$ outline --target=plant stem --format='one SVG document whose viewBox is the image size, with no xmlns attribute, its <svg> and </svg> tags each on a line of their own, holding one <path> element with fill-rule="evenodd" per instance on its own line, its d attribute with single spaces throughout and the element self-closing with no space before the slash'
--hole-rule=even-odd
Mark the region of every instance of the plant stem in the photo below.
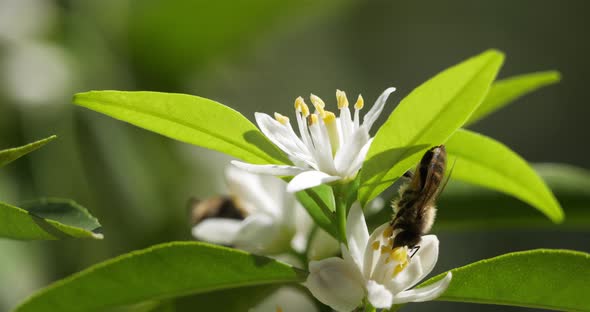
<svg viewBox="0 0 590 312">
<path fill-rule="evenodd" d="M 347 202 L 347 197 L 345 193 L 346 187 L 345 185 L 340 184 L 333 186 L 334 193 L 335 205 L 336 218 L 337 226 L 341 242 L 347 246 L 346 230 L 346 226 Z"/>
</svg>

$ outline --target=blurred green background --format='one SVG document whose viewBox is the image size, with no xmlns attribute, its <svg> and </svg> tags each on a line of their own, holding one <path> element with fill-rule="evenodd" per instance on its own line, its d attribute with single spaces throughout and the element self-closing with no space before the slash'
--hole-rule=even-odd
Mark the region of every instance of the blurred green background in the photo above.
<svg viewBox="0 0 590 312">
<path fill-rule="evenodd" d="M 104 241 L 74 240 L 29 243 L 0 240 L 0 311 L 4 311 L 41 286 L 116 255 L 160 242 L 191 239 L 185 204 L 190 196 L 207 197 L 224 191 L 222 171 L 229 159 L 223 155 L 174 141 L 70 104 L 73 93 L 95 89 L 144 90 L 191 93 L 216 100 L 242 112 L 252 120 L 254 111 L 279 112 L 292 117 L 294 98 L 314 92 L 335 108 L 335 89 L 343 89 L 351 96 L 361 93 L 369 104 L 389 85 L 399 89 L 389 100 L 384 116 L 413 88 L 442 69 L 489 48 L 498 48 L 508 55 L 500 77 L 554 68 L 563 74 L 562 82 L 526 97 L 471 127 L 503 142 L 532 162 L 561 162 L 588 169 L 587 118 L 590 114 L 586 81 L 590 68 L 588 39 L 590 3 L 586 1 L 387 1 L 272 1 L 107 0 L 99 1 L 0 0 L 0 148 L 16 146 L 57 133 L 59 140 L 0 170 L 0 199 L 13 204 L 45 196 L 72 198 L 89 209 L 103 223 Z M 437 272 L 507 252 L 541 247 L 574 249 L 590 252 L 590 231 L 549 226 L 545 229 L 466 232 L 449 229 L 438 232 L 442 246 Z M 408 305 L 405 311 L 471 311 L 475 305 L 441 302 Z M 520 311 L 525 309 L 494 306 L 476 306 L 481 311 Z"/>
</svg>

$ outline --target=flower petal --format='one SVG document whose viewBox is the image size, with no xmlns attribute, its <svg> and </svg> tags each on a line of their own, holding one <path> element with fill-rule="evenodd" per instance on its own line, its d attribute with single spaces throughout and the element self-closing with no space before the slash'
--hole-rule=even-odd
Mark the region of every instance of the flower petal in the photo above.
<svg viewBox="0 0 590 312">
<path fill-rule="evenodd" d="M 363 274 L 366 279 L 370 279 L 374 269 L 380 257 L 375 257 L 375 251 L 372 247 L 373 242 L 377 242 L 381 245 L 383 231 L 389 226 L 389 222 L 386 222 L 373 231 L 373 232 L 369 238 L 367 245 L 365 249 L 363 263 Z"/>
<path fill-rule="evenodd" d="M 293 287 L 280 287 L 280 288 L 264 299 L 248 312 L 272 312 L 281 311 L 288 312 L 307 311 L 314 312 L 318 310 L 313 299 L 306 295 L 303 291 Z"/>
<path fill-rule="evenodd" d="M 334 309 L 338 311 L 351 311 L 360 304 L 365 295 L 364 288 L 362 284 L 354 277 L 354 273 L 349 270 L 343 259 L 334 257 L 318 261 L 311 261 L 309 265 L 310 274 L 304 284 L 318 300 Z"/>
<path fill-rule="evenodd" d="M 341 177 L 335 176 L 331 176 L 323 172 L 319 171 L 306 171 L 296 175 L 287 185 L 287 191 L 292 193 L 296 192 L 317 186 L 323 184 L 332 182 L 341 179 Z"/>
<path fill-rule="evenodd" d="M 410 302 L 420 302 L 432 300 L 440 296 L 446 290 L 450 283 L 452 278 L 452 274 L 450 271 L 443 279 L 431 285 L 425 287 L 404 291 L 394 296 L 394 304 L 400 304 Z"/>
<path fill-rule="evenodd" d="M 256 165 L 233 160 L 232 159 L 231 164 L 237 167 L 247 171 L 251 173 L 258 174 L 266 175 L 283 176 L 294 176 L 303 172 L 309 170 L 298 167 L 285 165 Z"/>
<path fill-rule="evenodd" d="M 199 240 L 222 245 L 232 245 L 236 235 L 241 228 L 241 220 L 228 219 L 222 218 L 207 218 L 192 228 L 192 235 Z"/>
<path fill-rule="evenodd" d="M 364 127 L 360 127 L 360 128 L 353 132 L 352 137 L 347 142 L 346 140 L 336 154 L 334 159 L 334 163 L 336 170 L 344 176 L 352 175 L 357 172 L 350 169 L 351 166 L 354 165 L 354 160 L 359 157 L 359 153 L 369 140 L 369 135 Z M 368 149 L 362 156 L 361 163 L 365 156 Z"/>
<path fill-rule="evenodd" d="M 348 168 L 348 171 L 345 173 L 347 177 L 351 176 L 349 177 L 355 176 L 358 171 L 359 171 L 363 164 L 369 149 L 374 138 L 370 138 L 365 144 L 356 154 L 356 157 L 351 162 Z"/>
<path fill-rule="evenodd" d="M 432 271 L 435 266 L 438 259 L 439 249 L 439 241 L 436 235 L 426 235 L 421 238 L 421 240 L 419 244 L 420 248 L 413 257 L 412 261 L 416 259 L 420 259 L 421 268 L 422 272 L 422 276 L 417 279 L 410 284 L 407 288 L 409 288 L 413 286 L 425 277 Z"/>
<path fill-rule="evenodd" d="M 294 133 L 290 125 L 284 125 L 279 122 L 267 114 L 256 112 L 255 117 L 256 121 L 261 131 L 271 141 L 288 155 L 310 163 L 314 163 L 313 159 L 305 144 Z"/>
<path fill-rule="evenodd" d="M 230 195 L 239 200 L 240 206 L 246 210 L 248 214 L 263 213 L 279 218 L 283 215 L 282 206 L 281 204 L 283 200 L 281 195 L 283 194 L 286 183 L 277 177 L 260 175 L 254 174 L 234 166 L 227 166 L 226 173 L 227 184 Z"/>
<path fill-rule="evenodd" d="M 363 126 L 365 126 L 367 130 L 370 130 L 373 124 L 377 119 L 381 113 L 388 98 L 390 94 L 396 90 L 393 86 L 385 90 L 379 97 L 369 111 L 364 117 L 363 122 Z"/>
<path fill-rule="evenodd" d="M 290 245 L 290 240 L 294 230 L 287 227 L 279 221 L 267 215 L 261 214 L 255 214 L 248 217 L 243 221 L 241 229 L 236 235 L 234 239 L 234 243 L 237 248 L 252 252 L 259 253 L 270 254 L 279 253 L 289 249 Z"/>
<path fill-rule="evenodd" d="M 357 264 L 358 268 L 362 271 L 364 258 L 364 253 L 369 239 L 369 235 L 365 219 L 359 202 L 355 202 L 352 206 L 347 217 L 346 232 L 348 245 L 348 249 L 353 259 Z"/>
<path fill-rule="evenodd" d="M 368 300 L 375 308 L 386 309 L 390 308 L 393 303 L 393 294 L 382 285 L 370 279 L 367 283 Z"/>
</svg>

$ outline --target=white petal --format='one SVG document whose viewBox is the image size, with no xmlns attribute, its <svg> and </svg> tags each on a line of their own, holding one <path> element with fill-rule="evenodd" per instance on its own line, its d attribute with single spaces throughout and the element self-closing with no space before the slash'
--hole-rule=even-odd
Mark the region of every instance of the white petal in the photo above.
<svg viewBox="0 0 590 312">
<path fill-rule="evenodd" d="M 343 144 L 336 154 L 334 159 L 334 163 L 337 171 L 343 175 L 343 176 L 347 176 L 352 170 L 349 168 L 354 165 L 355 165 L 353 161 L 359 156 L 359 153 L 369 140 L 369 133 L 362 127 L 353 132 L 351 139 Z M 366 155 L 366 150 L 362 156 L 361 163 Z"/>
<path fill-rule="evenodd" d="M 280 219 L 283 213 L 282 209 L 282 199 L 281 195 L 284 191 L 286 183 L 277 177 L 271 176 L 266 176 L 254 174 L 234 166 L 227 166 L 226 173 L 227 184 L 230 195 L 239 200 L 240 206 L 246 210 L 249 214 L 258 213 L 265 213 Z"/>
<path fill-rule="evenodd" d="M 318 260 L 333 256 L 340 250 L 338 241 L 333 237 L 329 234 L 320 228 L 318 228 L 316 233 L 311 240 L 309 249 L 308 254 L 309 259 L 314 260 Z"/>
<path fill-rule="evenodd" d="M 265 298 L 253 308 L 248 311 L 251 312 L 272 312 L 281 311 L 287 312 L 308 311 L 313 312 L 318 311 L 313 299 L 297 288 L 291 287 L 282 287 Z"/>
<path fill-rule="evenodd" d="M 318 122 L 313 124 L 309 126 L 310 132 L 314 143 L 315 149 L 315 157 L 318 166 L 318 170 L 330 173 L 335 173 L 335 168 L 331 145 L 327 129 L 322 119 L 318 117 Z"/>
<path fill-rule="evenodd" d="M 376 101 L 369 111 L 364 117 L 363 122 L 363 126 L 365 126 L 367 130 L 370 130 L 373 124 L 377 119 L 381 113 L 388 98 L 390 94 L 397 89 L 390 87 L 383 92 Z"/>
<path fill-rule="evenodd" d="M 310 261 L 309 268 L 310 273 L 304 285 L 309 289 L 316 299 L 329 306 L 337 311 L 351 311 L 360 304 L 365 295 L 363 285 L 358 280 L 354 278 L 354 273 L 350 272 L 343 259 L 339 258 L 330 258 L 319 261 Z"/>
<path fill-rule="evenodd" d="M 389 226 L 389 222 L 386 222 L 373 231 L 373 232 L 369 238 L 364 254 L 363 267 L 363 274 L 366 279 L 371 279 L 370 278 L 373 273 L 374 268 L 378 261 L 378 257 L 375 257 L 375 250 L 373 250 L 372 245 L 377 240 L 381 245 L 381 238 L 384 230 Z"/>
<path fill-rule="evenodd" d="M 367 284 L 368 299 L 371 304 L 376 308 L 381 309 L 386 309 L 390 308 L 393 303 L 393 294 L 382 285 L 370 279 Z"/>
<path fill-rule="evenodd" d="M 221 218 L 207 218 L 192 228 L 192 234 L 196 239 L 212 243 L 226 245 L 232 245 L 235 236 L 241 228 L 242 221 L 238 220 Z"/>
<path fill-rule="evenodd" d="M 263 134 L 288 155 L 298 158 L 306 162 L 313 162 L 310 152 L 307 149 L 305 145 L 294 133 L 290 125 L 288 126 L 282 124 L 267 114 L 255 112 L 255 118 L 258 125 Z"/>
<path fill-rule="evenodd" d="M 241 228 L 234 238 L 234 243 L 237 248 L 252 252 L 259 253 L 272 254 L 282 252 L 289 249 L 291 239 L 293 234 L 293 230 L 287 228 L 276 220 L 264 214 L 256 214 L 248 217 L 244 220 Z"/>
<path fill-rule="evenodd" d="M 451 281 L 452 277 L 452 273 L 450 271 L 443 279 L 431 285 L 425 287 L 404 291 L 394 296 L 394 304 L 400 304 L 410 302 L 420 302 L 432 300 L 440 296 L 447 288 Z"/>
<path fill-rule="evenodd" d="M 420 258 L 413 257 L 408 266 L 394 277 L 385 283 L 387 288 L 393 293 L 399 293 L 411 287 L 424 278 L 425 275 L 422 268 L 423 266 Z"/>
<path fill-rule="evenodd" d="M 350 164 L 347 172 L 345 173 L 347 177 L 353 177 L 360 169 L 365 159 L 369 149 L 374 138 L 370 138 L 365 144 L 357 153 L 355 158 L 354 159 Z"/>
<path fill-rule="evenodd" d="M 352 206 L 347 217 L 346 232 L 348 245 L 348 249 L 353 259 L 357 264 L 362 272 L 364 257 L 364 253 L 369 239 L 369 235 L 367 227 L 360 203 L 356 202 Z"/>
<path fill-rule="evenodd" d="M 233 160 L 232 159 L 231 164 L 239 168 L 247 171 L 251 173 L 258 174 L 280 176 L 294 176 L 308 170 L 303 168 L 293 166 L 283 165 L 256 165 Z"/>
<path fill-rule="evenodd" d="M 422 276 L 418 276 L 413 280 L 410 283 L 406 288 L 407 289 L 413 286 L 428 275 L 432 271 L 435 266 L 438 259 L 439 247 L 439 241 L 436 235 L 424 235 L 419 244 L 420 248 L 412 258 L 411 261 L 412 262 L 419 259 L 422 273 Z"/>
<path fill-rule="evenodd" d="M 310 188 L 323 184 L 329 183 L 338 180 L 342 178 L 335 176 L 331 176 L 323 172 L 319 171 L 306 171 L 296 175 L 288 184 L 287 191 L 293 193 Z"/>
</svg>

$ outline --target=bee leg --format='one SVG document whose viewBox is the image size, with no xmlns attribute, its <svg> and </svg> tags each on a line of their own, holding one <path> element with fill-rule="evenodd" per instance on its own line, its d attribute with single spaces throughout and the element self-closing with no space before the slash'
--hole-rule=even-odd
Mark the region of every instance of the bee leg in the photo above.
<svg viewBox="0 0 590 312">
<path fill-rule="evenodd" d="M 412 171 L 409 170 L 405 172 L 402 176 L 404 178 L 411 180 L 413 178 L 414 174 Z"/>
<path fill-rule="evenodd" d="M 418 245 L 416 246 L 415 246 L 411 248 L 411 252 L 410 259 L 417 253 L 420 248 L 420 246 Z"/>
</svg>

